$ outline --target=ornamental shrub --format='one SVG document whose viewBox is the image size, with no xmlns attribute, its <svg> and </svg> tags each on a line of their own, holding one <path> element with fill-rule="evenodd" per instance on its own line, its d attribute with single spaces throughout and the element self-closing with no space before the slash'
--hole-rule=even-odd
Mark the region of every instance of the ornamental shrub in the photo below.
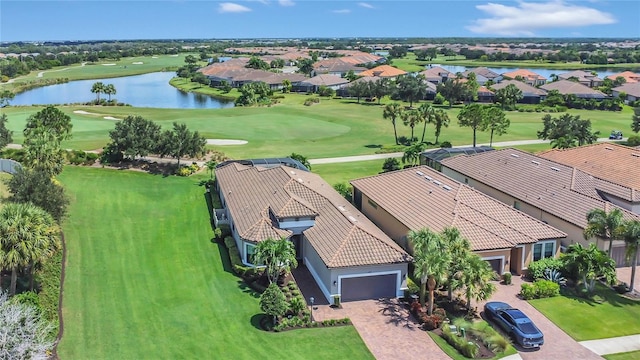
<svg viewBox="0 0 640 360">
<path fill-rule="evenodd" d="M 561 260 L 556 258 L 545 258 L 540 260 L 536 261 L 530 263 L 528 267 L 527 277 L 531 280 L 541 279 L 544 278 L 544 273 L 546 269 L 562 271 L 563 269 L 563 265 Z"/>
<path fill-rule="evenodd" d="M 510 285 L 512 282 L 512 276 L 511 272 L 504 272 L 502 276 L 502 278 L 504 282 L 505 285 Z"/>
<path fill-rule="evenodd" d="M 523 299 L 528 300 L 533 299 L 553 297 L 559 295 L 560 291 L 560 285 L 552 281 L 546 280 L 538 280 L 531 284 L 522 284 L 520 294 Z"/>
</svg>

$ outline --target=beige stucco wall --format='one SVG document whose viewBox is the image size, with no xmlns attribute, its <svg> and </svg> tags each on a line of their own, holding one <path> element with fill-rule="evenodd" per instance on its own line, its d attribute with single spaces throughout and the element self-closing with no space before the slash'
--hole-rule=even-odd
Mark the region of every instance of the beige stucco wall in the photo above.
<svg viewBox="0 0 640 360">
<path fill-rule="evenodd" d="M 392 239 L 412 255 L 412 249 L 409 248 L 406 240 L 406 236 L 410 229 L 403 224 L 385 210 L 379 205 L 375 209 L 369 202 L 370 199 L 364 194 L 362 194 L 361 212 L 375 224 Z"/>
</svg>

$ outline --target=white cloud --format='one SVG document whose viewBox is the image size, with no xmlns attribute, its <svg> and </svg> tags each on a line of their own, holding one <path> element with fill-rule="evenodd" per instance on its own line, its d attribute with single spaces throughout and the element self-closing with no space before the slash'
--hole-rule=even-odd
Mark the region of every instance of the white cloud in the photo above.
<svg viewBox="0 0 640 360">
<path fill-rule="evenodd" d="M 359 2 L 358 4 L 361 8 L 362 7 L 370 9 L 374 9 L 375 7 L 372 5 L 368 3 L 363 2 Z"/>
<path fill-rule="evenodd" d="M 572 5 L 559 0 L 544 3 L 536 2 L 519 2 L 517 6 L 510 6 L 494 3 L 490 3 L 475 6 L 477 9 L 487 14 L 490 18 L 482 18 L 474 21 L 472 25 L 465 27 L 470 31 L 481 34 L 490 34 L 508 36 L 535 36 L 535 31 L 553 28 L 560 28 L 581 27 L 595 25 L 611 24 L 618 21 L 611 14 L 587 7 L 578 5 Z"/>
<path fill-rule="evenodd" d="M 219 4 L 219 9 L 217 10 L 221 13 L 237 13 L 248 12 L 252 11 L 251 9 L 245 6 L 234 3 L 225 2 Z"/>
<path fill-rule="evenodd" d="M 278 0 L 279 5 L 286 7 L 290 6 L 294 6 L 296 4 L 291 0 Z"/>
<path fill-rule="evenodd" d="M 334 13 L 341 14 L 347 14 L 351 12 L 351 10 L 347 9 L 340 9 L 339 10 L 335 10 L 331 11 Z"/>
</svg>

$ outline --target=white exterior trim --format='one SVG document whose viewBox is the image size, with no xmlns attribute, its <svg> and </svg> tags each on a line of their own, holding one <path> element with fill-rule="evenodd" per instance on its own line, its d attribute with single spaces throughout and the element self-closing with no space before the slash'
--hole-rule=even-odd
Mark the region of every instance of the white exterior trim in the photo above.
<svg viewBox="0 0 640 360">
<path fill-rule="evenodd" d="M 339 296 L 339 294 L 335 294 L 331 295 L 330 293 L 323 283 L 315 270 L 311 264 L 312 263 L 308 261 L 306 257 L 304 259 L 304 263 L 308 269 L 314 279 L 322 292 L 329 303 L 332 303 L 331 297 Z"/>
<path fill-rule="evenodd" d="M 528 267 L 525 266 L 525 258 L 526 246 L 524 245 L 517 245 L 516 248 L 521 248 L 522 250 L 521 263 L 521 267 L 520 271 L 525 270 L 527 270 Z"/>
<path fill-rule="evenodd" d="M 532 245 L 532 250 L 531 257 L 532 261 L 538 261 L 534 259 L 535 253 L 535 246 L 539 244 L 542 245 L 542 251 L 541 255 L 543 256 L 540 260 L 545 258 L 544 255 L 544 249 L 546 244 L 549 243 L 553 243 L 554 252 L 552 256 L 550 257 L 555 258 L 556 258 L 557 252 L 557 240 L 545 240 L 543 241 L 539 241 L 533 244 Z"/>
<path fill-rule="evenodd" d="M 501 261 L 501 266 L 500 268 L 501 270 L 499 274 L 502 275 L 504 272 L 505 260 L 505 256 L 503 255 L 501 256 L 493 256 L 481 257 L 483 261 L 484 260 L 491 260 L 500 259 Z"/>
<path fill-rule="evenodd" d="M 338 295 L 341 296 L 342 278 L 353 278 L 373 276 L 396 274 L 396 296 L 400 298 L 403 294 L 400 289 L 402 282 L 402 275 L 400 270 L 392 270 L 394 271 L 389 271 L 375 272 L 359 274 L 338 275 Z"/>
</svg>

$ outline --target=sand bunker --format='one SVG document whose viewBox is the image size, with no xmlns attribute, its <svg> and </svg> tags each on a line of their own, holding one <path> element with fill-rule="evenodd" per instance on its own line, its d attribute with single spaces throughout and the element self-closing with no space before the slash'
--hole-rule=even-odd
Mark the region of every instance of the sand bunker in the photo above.
<svg viewBox="0 0 640 360">
<path fill-rule="evenodd" d="M 82 110 L 76 110 L 72 112 L 76 114 L 91 115 L 96 115 Z"/>
<path fill-rule="evenodd" d="M 152 56 L 153 59 L 157 59 L 159 57 L 157 56 Z"/>
<path fill-rule="evenodd" d="M 101 64 L 104 66 L 114 66 L 117 64 L 113 63 L 109 63 L 105 64 Z"/>
<path fill-rule="evenodd" d="M 105 118 L 103 119 L 110 120 L 120 120 L 120 119 L 110 116 L 106 116 L 102 118 Z"/>
<path fill-rule="evenodd" d="M 247 141 L 243 140 L 223 139 L 207 139 L 207 144 L 210 145 L 217 145 L 221 146 L 230 145 L 243 145 L 248 143 Z"/>
<path fill-rule="evenodd" d="M 178 54 L 172 54 L 168 56 L 174 57 L 178 57 L 180 55 Z"/>
<path fill-rule="evenodd" d="M 138 65 L 143 64 L 143 62 L 134 62 L 131 64 Z"/>
</svg>

